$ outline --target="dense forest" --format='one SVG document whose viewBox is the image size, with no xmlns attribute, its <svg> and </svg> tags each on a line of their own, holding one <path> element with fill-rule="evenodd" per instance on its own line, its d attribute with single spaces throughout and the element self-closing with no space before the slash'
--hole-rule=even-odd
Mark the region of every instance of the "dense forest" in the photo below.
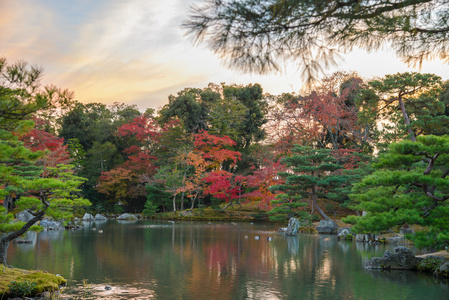
<svg viewBox="0 0 449 300">
<path fill-rule="evenodd" d="M 0 59 L 0 181 L 3 212 L 16 212 L 29 208 L 37 220 L 46 214 L 58 219 L 68 219 L 72 214 L 136 212 L 151 216 L 166 212 L 175 212 L 210 207 L 223 211 L 232 205 L 250 205 L 265 213 L 273 220 L 283 221 L 295 215 L 305 221 L 334 218 L 322 206 L 336 205 L 352 213 L 345 220 L 358 232 L 377 232 L 399 225 L 420 224 L 426 229 L 413 238 L 416 245 L 442 248 L 448 245 L 449 185 L 446 177 L 449 172 L 449 118 L 449 84 L 434 74 L 398 73 L 371 80 L 360 78 L 356 73 L 336 72 L 301 94 L 268 95 L 258 83 L 245 86 L 212 83 L 202 88 L 187 88 L 169 97 L 166 105 L 156 111 L 150 108 L 143 111 L 134 105 L 117 102 L 111 105 L 99 103 L 82 103 L 76 100 L 73 93 L 55 86 L 42 86 L 39 81 L 43 75 L 42 67 L 28 66 L 25 62 L 10 63 L 5 59 Z M 11 214 L 1 213 L 2 230 L 11 225 Z"/>
</svg>

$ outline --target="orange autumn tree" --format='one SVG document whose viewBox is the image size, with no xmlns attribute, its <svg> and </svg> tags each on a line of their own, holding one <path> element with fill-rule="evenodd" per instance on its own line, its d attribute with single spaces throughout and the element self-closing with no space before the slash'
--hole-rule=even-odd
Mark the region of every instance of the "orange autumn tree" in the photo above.
<svg viewBox="0 0 449 300">
<path fill-rule="evenodd" d="M 186 180 L 178 192 L 186 192 L 192 200 L 192 209 L 196 199 L 200 196 L 200 192 L 203 191 L 203 195 L 210 195 L 216 198 L 226 201 L 230 205 L 234 199 L 240 197 L 243 178 L 229 171 L 235 167 L 236 162 L 241 158 L 240 152 L 228 149 L 237 143 L 227 136 L 218 136 L 210 134 L 206 131 L 202 131 L 194 136 L 194 149 L 181 158 L 194 170 Z"/>
</svg>

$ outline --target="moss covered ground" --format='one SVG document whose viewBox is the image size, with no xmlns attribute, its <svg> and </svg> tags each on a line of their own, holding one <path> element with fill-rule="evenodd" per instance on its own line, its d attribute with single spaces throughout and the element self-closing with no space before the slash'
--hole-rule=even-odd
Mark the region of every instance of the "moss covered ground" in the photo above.
<svg viewBox="0 0 449 300">
<path fill-rule="evenodd" d="M 35 283 L 30 295 L 26 296 L 35 296 L 40 294 L 46 291 L 50 291 L 50 292 L 58 290 L 60 286 L 65 284 L 67 282 L 63 277 L 54 275 L 46 272 L 47 271 L 31 271 L 15 268 L 9 268 L 0 263 L 0 299 L 6 299 L 13 296 L 25 296 L 23 295 L 12 295 L 9 287 L 11 282 L 15 281 L 20 287 L 20 283 L 28 282 Z"/>
</svg>

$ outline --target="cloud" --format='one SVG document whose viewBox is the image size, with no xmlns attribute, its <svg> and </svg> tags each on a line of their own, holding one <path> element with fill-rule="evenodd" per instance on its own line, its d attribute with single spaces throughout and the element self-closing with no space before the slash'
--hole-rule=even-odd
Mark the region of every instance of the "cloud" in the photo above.
<svg viewBox="0 0 449 300">
<path fill-rule="evenodd" d="M 186 87 L 205 87 L 210 82 L 218 83 L 222 82 L 239 84 L 260 83 L 265 91 L 275 94 L 298 91 L 302 85 L 295 63 L 287 64 L 286 73 L 261 76 L 240 74 L 225 68 L 215 55 L 203 47 L 193 47 L 191 43 L 184 35 L 181 25 L 188 13 L 188 6 L 198 0 L 132 0 L 128 1 L 116 0 L 81 0 L 74 2 L 54 0 L 2 0 L 0 7 L 0 56 L 4 56 L 11 61 L 22 59 L 45 67 L 44 83 L 52 84 L 75 91 L 78 101 L 111 103 L 116 101 L 138 104 L 142 110 L 148 107 L 156 108 L 165 104 L 169 94 L 174 94 Z M 356 51 L 346 56 L 346 61 L 337 68 L 329 70 L 329 74 L 337 69 L 354 70 L 367 77 L 392 73 L 387 67 L 391 66 L 402 71 L 407 70 L 392 54 L 369 54 Z M 447 65 L 443 65 L 436 74 L 446 74 Z M 432 68 L 422 70 L 432 73 Z"/>
</svg>

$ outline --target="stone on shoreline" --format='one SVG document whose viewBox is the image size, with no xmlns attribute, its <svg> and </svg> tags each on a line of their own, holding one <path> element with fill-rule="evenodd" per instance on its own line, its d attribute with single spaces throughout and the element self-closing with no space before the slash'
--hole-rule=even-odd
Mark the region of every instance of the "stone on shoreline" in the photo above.
<svg viewBox="0 0 449 300">
<path fill-rule="evenodd" d="M 26 222 L 30 221 L 33 217 L 33 215 L 27 210 L 25 210 L 18 213 L 17 213 L 15 217 L 20 221 Z"/>
<path fill-rule="evenodd" d="M 95 216 L 95 220 L 109 220 L 104 216 L 102 215 L 97 213 Z"/>
<path fill-rule="evenodd" d="M 127 213 L 125 213 L 123 214 L 118 217 L 117 216 L 117 220 L 138 220 L 138 219 L 135 215 Z"/>
<path fill-rule="evenodd" d="M 285 232 L 286 237 L 287 236 L 290 236 L 297 235 L 300 225 L 299 220 L 295 218 L 290 218 L 289 221 L 288 226 Z"/>
<path fill-rule="evenodd" d="M 94 217 L 90 214 L 89 213 L 85 213 L 85 214 L 82 219 L 84 221 L 94 221 Z"/>
<path fill-rule="evenodd" d="M 338 225 L 332 220 L 320 220 L 319 225 L 316 229 L 317 229 L 318 233 L 323 234 L 336 234 L 338 229 Z"/>
<path fill-rule="evenodd" d="M 348 227 L 344 228 L 339 228 L 337 231 L 337 233 L 338 239 L 347 240 L 351 240 L 353 239 L 353 235 L 350 228 Z"/>
<path fill-rule="evenodd" d="M 365 264 L 365 268 L 370 269 L 378 269 L 401 270 L 409 270 L 416 269 L 419 263 L 422 259 L 415 256 L 415 254 L 409 249 L 405 247 L 401 246 L 394 249 L 394 252 L 387 250 L 384 254 L 382 258 L 378 257 L 373 257 Z"/>
<path fill-rule="evenodd" d="M 65 228 L 61 222 L 53 221 L 48 219 L 44 219 L 40 221 L 39 225 L 47 229 L 48 230 L 64 230 Z"/>
</svg>

